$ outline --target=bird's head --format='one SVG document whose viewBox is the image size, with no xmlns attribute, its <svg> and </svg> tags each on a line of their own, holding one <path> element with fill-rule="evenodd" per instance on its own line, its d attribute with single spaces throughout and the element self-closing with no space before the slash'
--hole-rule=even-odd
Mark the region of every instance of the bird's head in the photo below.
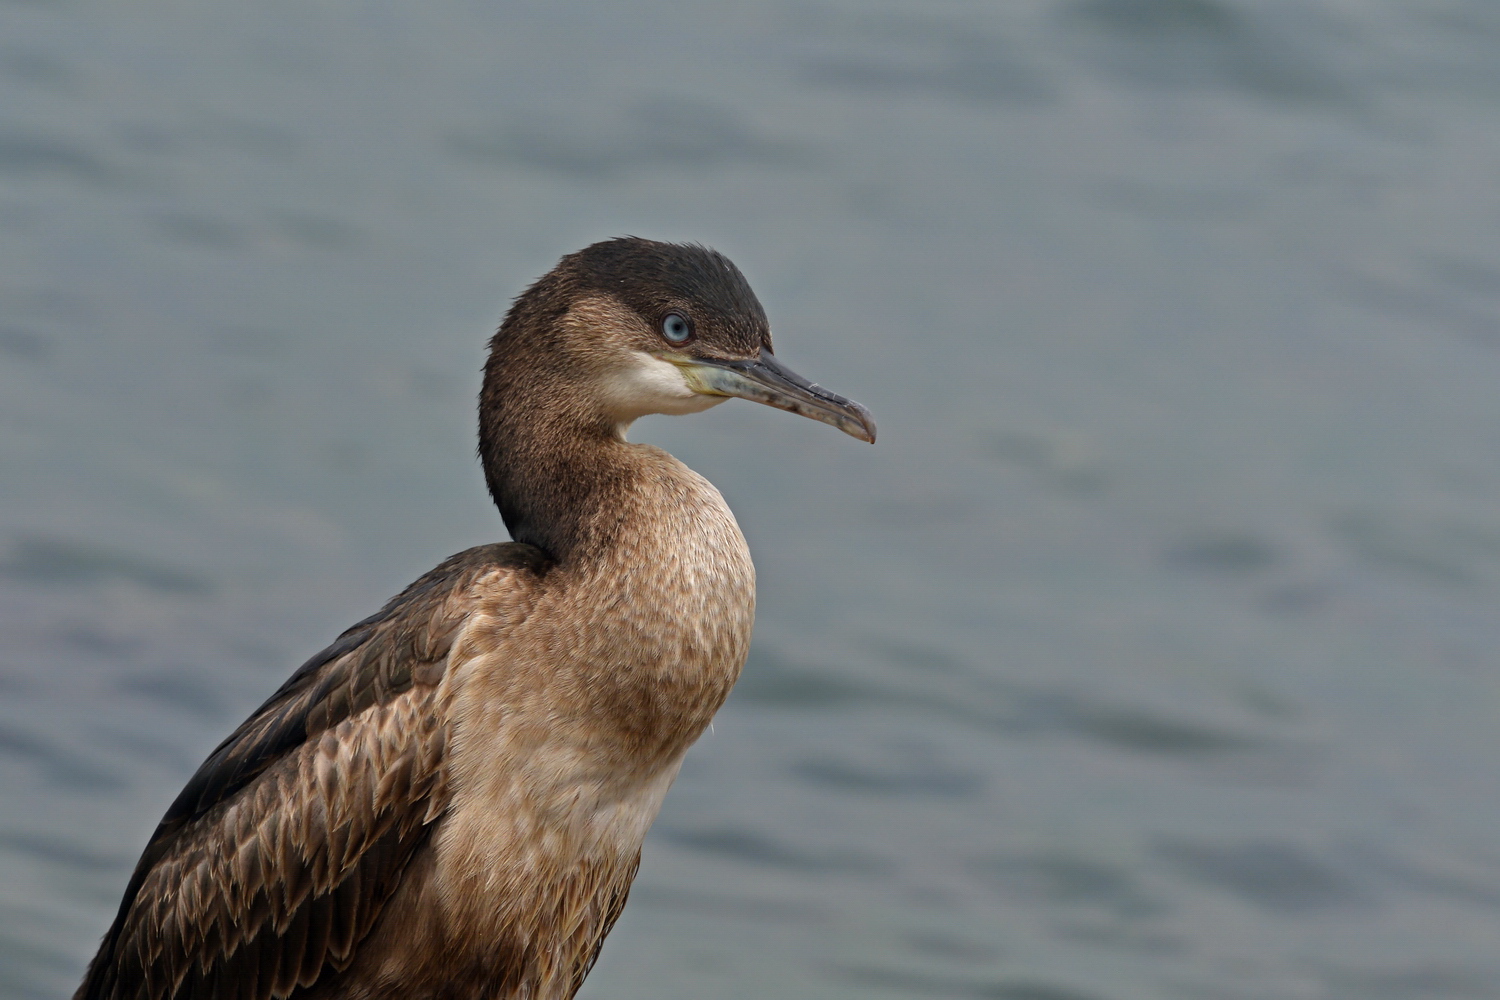
<svg viewBox="0 0 1500 1000">
<path fill-rule="evenodd" d="M 737 396 L 821 420 L 869 443 L 875 440 L 874 418 L 864 407 L 802 378 L 775 358 L 767 315 L 740 271 L 724 256 L 704 247 L 625 238 L 597 243 L 569 256 L 519 298 L 492 343 L 486 374 L 486 396 L 493 382 L 513 387 L 523 379 L 548 397 L 546 402 L 578 416 L 584 422 L 623 433 L 633 420 L 650 413 L 681 414 L 700 411 Z"/>
</svg>

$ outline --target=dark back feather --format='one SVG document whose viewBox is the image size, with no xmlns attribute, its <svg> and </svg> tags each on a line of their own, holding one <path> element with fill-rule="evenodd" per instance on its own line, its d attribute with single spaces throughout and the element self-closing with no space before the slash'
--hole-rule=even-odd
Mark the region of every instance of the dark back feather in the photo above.
<svg viewBox="0 0 1500 1000">
<path fill-rule="evenodd" d="M 135 868 L 116 917 L 73 1000 L 276 1000 L 348 966 L 444 805 L 445 721 L 431 700 L 456 637 L 475 602 L 475 586 L 483 576 L 487 592 L 546 572 L 548 558 L 531 546 L 511 543 L 472 548 L 445 561 L 308 661 L 207 758 L 169 808 Z"/>
</svg>

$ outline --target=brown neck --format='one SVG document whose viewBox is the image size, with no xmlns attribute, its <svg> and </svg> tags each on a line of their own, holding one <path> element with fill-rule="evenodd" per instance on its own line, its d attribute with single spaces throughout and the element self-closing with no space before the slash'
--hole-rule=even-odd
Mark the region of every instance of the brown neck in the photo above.
<svg viewBox="0 0 1500 1000">
<path fill-rule="evenodd" d="M 562 564 L 612 542 L 622 519 L 624 493 L 631 488 L 638 460 L 611 423 L 567 405 L 570 397 L 565 387 L 547 385 L 545 379 L 532 379 L 525 385 L 507 384 L 506 371 L 524 370 L 515 365 L 496 365 L 492 358 L 481 396 L 479 450 L 489 490 L 513 539 L 538 547 Z"/>
</svg>

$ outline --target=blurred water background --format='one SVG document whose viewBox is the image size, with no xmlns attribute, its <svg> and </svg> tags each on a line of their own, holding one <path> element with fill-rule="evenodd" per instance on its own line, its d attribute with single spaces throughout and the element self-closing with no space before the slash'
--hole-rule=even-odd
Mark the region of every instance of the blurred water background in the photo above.
<svg viewBox="0 0 1500 1000">
<path fill-rule="evenodd" d="M 620 233 L 709 242 L 742 265 L 772 316 L 781 355 L 806 375 L 869 404 L 881 423 L 877 447 L 749 403 L 637 427 L 718 484 L 739 514 L 762 574 L 756 649 L 739 690 L 691 757 L 650 839 L 636 892 L 583 995 L 592 998 L 936 997 L 1040 1000 L 1500 998 L 1500 17 L 1492 0 L 1073 0 L 585 4 L 275 0 L 240 4 L 0 1 L 0 995 L 17 1000 L 68 996 L 110 917 L 145 836 L 199 759 L 304 658 L 450 552 L 504 536 L 473 459 L 473 408 L 484 342 L 513 295 L 570 249 Z"/>
</svg>

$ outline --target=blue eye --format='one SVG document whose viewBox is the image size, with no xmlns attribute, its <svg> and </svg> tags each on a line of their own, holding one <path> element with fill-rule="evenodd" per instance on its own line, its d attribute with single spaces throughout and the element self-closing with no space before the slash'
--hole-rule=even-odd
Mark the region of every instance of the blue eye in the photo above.
<svg viewBox="0 0 1500 1000">
<path fill-rule="evenodd" d="M 674 344 L 681 344 L 687 341 L 692 335 L 692 327 L 689 321 L 682 315 L 675 313 L 666 315 L 662 325 L 662 334 L 667 341 Z"/>
</svg>

